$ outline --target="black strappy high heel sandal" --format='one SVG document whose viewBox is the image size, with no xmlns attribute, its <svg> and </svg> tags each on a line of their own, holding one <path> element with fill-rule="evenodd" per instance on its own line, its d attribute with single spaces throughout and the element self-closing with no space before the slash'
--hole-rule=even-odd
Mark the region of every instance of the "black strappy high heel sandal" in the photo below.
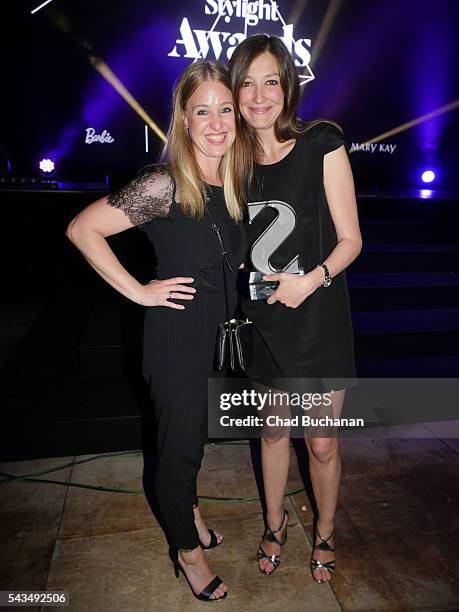
<svg viewBox="0 0 459 612">
<path fill-rule="evenodd" d="M 212 597 L 213 593 L 223 582 L 218 576 L 215 576 L 213 580 L 198 594 L 195 593 L 190 582 L 178 560 L 178 548 L 170 547 L 169 550 L 169 555 L 174 566 L 175 575 L 178 579 L 180 572 L 181 572 L 185 578 L 194 596 L 201 601 L 219 601 L 227 597 L 227 591 L 221 597 Z"/>
<path fill-rule="evenodd" d="M 280 553 L 277 555 L 268 555 L 264 550 L 261 543 L 257 552 L 257 563 L 260 572 L 265 575 L 271 575 L 277 569 L 280 564 Z M 283 518 L 280 527 L 277 529 L 273 530 L 267 525 L 262 541 L 266 539 L 267 541 L 275 543 L 282 547 L 287 543 L 287 531 L 289 514 L 287 510 L 284 510 Z M 258 561 L 265 559 L 273 565 L 272 571 L 268 572 L 264 571 L 260 566 Z M 282 528 L 285 522 L 285 528 L 280 541 L 274 534 L 278 533 Z"/>
<path fill-rule="evenodd" d="M 223 543 L 223 538 L 222 541 L 218 542 L 217 537 L 213 529 L 209 528 L 208 529 L 209 533 L 211 537 L 211 539 L 209 545 L 204 545 L 200 540 L 200 545 L 203 550 L 209 550 Z"/>
<path fill-rule="evenodd" d="M 217 537 L 213 529 L 209 528 L 208 529 L 211 538 L 209 543 L 207 546 L 203 544 L 201 540 L 198 541 L 200 541 L 200 545 L 203 550 L 209 550 L 223 543 L 223 538 L 219 543 Z M 193 509 L 197 508 L 199 504 L 195 504 L 194 506 L 193 504 Z"/>
<path fill-rule="evenodd" d="M 323 569 L 332 575 L 335 570 L 335 559 L 328 562 L 320 562 L 314 558 L 314 550 L 319 550 L 327 552 L 333 552 L 336 550 L 328 544 L 328 540 L 332 538 L 334 534 L 334 529 L 328 537 L 322 537 L 319 532 L 316 526 L 316 535 L 320 538 L 321 542 L 319 544 L 315 544 L 313 550 L 311 558 L 311 573 L 314 580 L 319 584 L 329 582 L 329 581 L 315 579 L 314 572 L 319 569 Z M 314 540 L 315 543 L 315 537 Z"/>
</svg>

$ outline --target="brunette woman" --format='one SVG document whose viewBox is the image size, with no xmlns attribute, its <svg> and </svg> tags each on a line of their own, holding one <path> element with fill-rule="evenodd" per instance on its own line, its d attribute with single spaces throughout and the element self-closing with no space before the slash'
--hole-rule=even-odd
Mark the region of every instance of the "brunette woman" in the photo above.
<svg viewBox="0 0 459 612">
<path fill-rule="evenodd" d="M 241 138 L 251 145 L 255 159 L 249 205 L 257 207 L 257 218 L 247 226 L 249 247 L 253 248 L 278 214 L 291 215 L 294 229 L 271 255 L 264 279 L 279 282 L 278 289 L 266 300 L 244 300 L 244 312 L 254 323 L 254 355 L 248 373 L 253 380 L 267 387 L 281 389 L 286 379 L 322 381 L 321 390 L 327 392 L 327 379 L 353 379 L 355 375 L 352 326 L 347 285 L 344 271 L 360 252 L 361 242 L 353 179 L 342 132 L 338 125 L 329 121 L 304 122 L 296 115 L 300 86 L 293 59 L 281 39 L 264 35 L 248 37 L 237 47 L 230 61 L 231 82 L 237 111 L 242 115 Z M 337 435 L 317 435 L 317 431 L 304 433 L 309 455 L 311 479 L 319 513 L 311 562 L 311 572 L 317 583 L 330 580 L 335 567 L 333 542 L 334 522 L 341 468 Z M 267 509 L 266 528 L 257 556 L 260 572 L 272 574 L 280 563 L 281 547 L 286 543 L 288 515 L 283 506 L 289 462 L 289 436 L 268 434 L 261 441 L 263 475 Z M 333 415 L 339 416 L 347 383 L 343 382 L 332 395 Z"/>
</svg>

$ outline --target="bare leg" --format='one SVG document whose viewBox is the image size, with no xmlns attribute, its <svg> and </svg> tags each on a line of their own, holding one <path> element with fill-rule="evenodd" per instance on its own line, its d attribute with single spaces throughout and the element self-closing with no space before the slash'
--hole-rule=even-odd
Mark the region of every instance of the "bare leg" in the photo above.
<svg viewBox="0 0 459 612">
<path fill-rule="evenodd" d="M 192 586 L 193 590 L 197 595 L 214 579 L 215 575 L 210 568 L 203 550 L 200 546 L 188 552 L 180 550 L 178 556 L 179 562 L 187 576 L 189 581 Z M 228 589 L 227 585 L 224 582 L 213 591 L 213 598 L 218 598 L 223 596 Z"/>
<path fill-rule="evenodd" d="M 283 500 L 287 482 L 290 454 L 289 438 L 269 439 L 262 438 L 261 444 L 263 475 L 267 509 L 267 523 L 271 530 L 275 530 L 282 526 L 281 530 L 275 534 L 277 539 L 281 540 L 284 531 L 286 526 L 286 521 L 283 522 L 284 511 L 283 510 Z M 262 548 L 267 555 L 279 555 L 281 551 L 281 547 L 276 543 L 263 539 Z M 264 572 L 271 573 L 274 568 L 273 564 L 269 561 L 265 559 L 260 559 L 259 566 Z"/>
<path fill-rule="evenodd" d="M 310 459 L 310 474 L 319 514 L 317 526 L 318 531 L 322 536 L 327 538 L 333 531 L 341 471 L 341 461 L 339 453 L 338 440 L 336 433 L 330 433 L 330 437 L 305 437 Z M 333 394 L 332 407 L 333 417 L 339 417 L 344 399 L 345 389 Z M 315 550 L 313 557 L 322 563 L 332 561 L 335 557 L 333 552 L 327 551 Z M 331 574 L 324 569 L 320 568 L 314 571 L 315 580 L 326 581 L 331 580 Z M 317 535 L 315 544 L 320 544 L 320 539 Z M 328 542 L 333 549 L 333 537 Z"/>
<path fill-rule="evenodd" d="M 287 481 L 290 458 L 290 447 L 289 428 L 275 427 L 264 427 L 261 442 L 261 451 L 263 478 L 267 510 L 266 521 L 272 531 L 282 527 L 275 535 L 277 539 L 281 540 L 288 521 L 283 521 L 284 515 L 283 502 Z M 276 543 L 263 539 L 262 548 L 268 556 L 281 554 L 281 547 Z M 271 413 L 286 417 L 291 413 L 287 403 L 281 402 L 273 406 Z M 274 569 L 273 563 L 265 559 L 261 559 L 258 563 L 261 570 L 270 574 Z M 256 386 L 257 390 L 268 391 L 267 387 Z M 268 413 L 264 412 L 265 419 Z"/>
</svg>

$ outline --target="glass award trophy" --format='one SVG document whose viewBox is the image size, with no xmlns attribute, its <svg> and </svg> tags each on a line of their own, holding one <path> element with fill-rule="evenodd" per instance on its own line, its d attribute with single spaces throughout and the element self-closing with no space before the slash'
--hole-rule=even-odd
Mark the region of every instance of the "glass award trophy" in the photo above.
<svg viewBox="0 0 459 612">
<path fill-rule="evenodd" d="M 249 291 L 249 296 L 251 300 L 258 300 L 267 299 L 276 290 L 279 285 L 279 281 L 269 281 L 263 280 L 264 272 L 253 271 L 249 273 L 248 285 Z M 300 268 L 292 273 L 304 276 L 304 270 Z"/>
<path fill-rule="evenodd" d="M 250 265 L 246 275 L 248 282 L 248 296 L 252 300 L 265 300 L 277 289 L 279 281 L 262 280 L 264 276 L 272 274 L 288 273 L 304 275 L 304 269 L 299 260 L 299 255 L 295 256 L 280 269 L 274 268 L 270 261 L 272 256 L 279 247 L 292 233 L 296 225 L 296 213 L 292 206 L 285 202 L 277 200 L 267 200 L 269 201 L 253 202 L 248 204 L 248 215 L 250 224 L 262 213 L 269 209 L 276 215 L 253 243 L 250 250 Z M 247 290 L 243 293 L 247 295 Z"/>
</svg>

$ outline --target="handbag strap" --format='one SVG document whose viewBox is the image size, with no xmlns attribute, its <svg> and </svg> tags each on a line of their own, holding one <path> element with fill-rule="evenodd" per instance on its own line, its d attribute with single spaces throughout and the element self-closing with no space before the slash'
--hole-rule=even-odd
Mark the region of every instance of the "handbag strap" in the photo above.
<svg viewBox="0 0 459 612">
<path fill-rule="evenodd" d="M 226 314 L 227 321 L 231 320 L 230 319 L 230 312 L 228 294 L 228 283 L 227 279 L 226 264 L 233 273 L 233 269 L 229 261 L 220 230 L 215 222 L 214 218 L 206 204 L 205 209 L 211 220 L 211 224 L 219 242 L 221 250 L 223 267 L 224 285 L 225 296 Z"/>
</svg>

